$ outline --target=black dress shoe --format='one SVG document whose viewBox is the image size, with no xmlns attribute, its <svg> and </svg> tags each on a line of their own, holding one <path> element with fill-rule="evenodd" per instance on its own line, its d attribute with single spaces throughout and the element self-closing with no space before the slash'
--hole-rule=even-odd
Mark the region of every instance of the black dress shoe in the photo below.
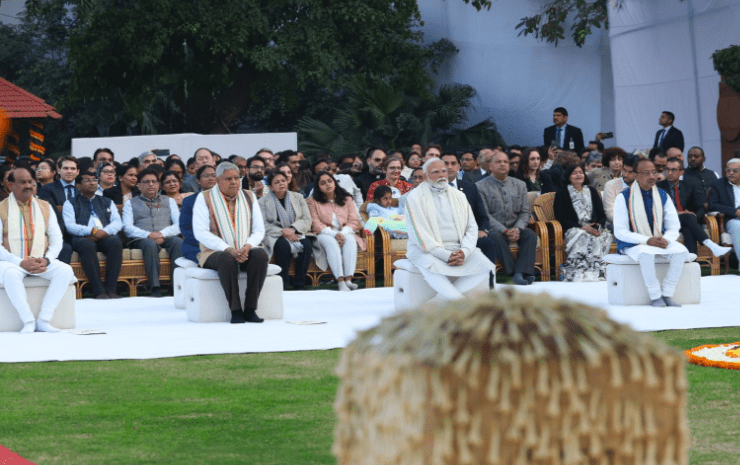
<svg viewBox="0 0 740 465">
<path fill-rule="evenodd" d="M 111 299 L 120 299 L 121 297 L 121 296 L 115 293 L 108 293 L 108 297 Z"/>
<path fill-rule="evenodd" d="M 244 313 L 240 310 L 236 311 L 232 311 L 231 324 L 236 324 L 245 323 L 246 321 L 244 317 Z"/>
<path fill-rule="evenodd" d="M 244 313 L 244 318 L 246 322 L 255 323 L 260 323 L 264 321 L 264 319 L 257 316 L 256 311 L 254 310 L 245 310 Z"/>
<path fill-rule="evenodd" d="M 95 296 L 95 299 L 98 300 L 109 299 L 109 296 L 106 294 L 105 293 Z"/>
<path fill-rule="evenodd" d="M 162 297 L 161 292 L 161 288 L 159 287 L 153 287 L 151 293 L 150 297 L 158 298 Z"/>
</svg>

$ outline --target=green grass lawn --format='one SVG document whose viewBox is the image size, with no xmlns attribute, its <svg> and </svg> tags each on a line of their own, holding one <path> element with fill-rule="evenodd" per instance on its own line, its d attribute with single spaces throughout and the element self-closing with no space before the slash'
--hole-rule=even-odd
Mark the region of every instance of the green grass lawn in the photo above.
<svg viewBox="0 0 740 465">
<path fill-rule="evenodd" d="M 169 464 L 334 464 L 331 449 L 334 418 L 332 407 L 338 382 L 333 372 L 340 350 L 306 352 L 205 356 L 139 361 L 29 363 L 0 365 L 0 444 L 39 464 L 111 464 L 146 463 Z M 740 372 L 687 365 L 690 389 L 689 411 L 692 433 L 691 464 L 740 464 Z M 654 333 L 657 337 L 681 350 L 707 343 L 735 342 L 740 339 L 738 327 L 702 330 L 670 331 Z"/>
</svg>

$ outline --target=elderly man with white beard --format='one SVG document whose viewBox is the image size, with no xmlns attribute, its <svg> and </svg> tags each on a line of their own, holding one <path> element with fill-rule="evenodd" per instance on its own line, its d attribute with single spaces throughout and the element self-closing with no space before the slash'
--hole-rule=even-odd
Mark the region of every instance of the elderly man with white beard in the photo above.
<svg viewBox="0 0 740 465">
<path fill-rule="evenodd" d="M 441 160 L 434 158 L 424 163 L 423 169 L 428 179 L 409 193 L 406 206 L 409 238 L 407 249 L 407 257 L 420 271 L 427 283 L 445 299 L 454 300 L 463 298 L 464 294 L 488 279 L 490 272 L 495 272 L 495 264 L 488 260 L 476 246 L 478 235 L 478 228 L 471 208 L 464 194 L 454 189 L 449 188 L 445 164 Z M 450 278 L 457 278 L 453 283 Z"/>
</svg>

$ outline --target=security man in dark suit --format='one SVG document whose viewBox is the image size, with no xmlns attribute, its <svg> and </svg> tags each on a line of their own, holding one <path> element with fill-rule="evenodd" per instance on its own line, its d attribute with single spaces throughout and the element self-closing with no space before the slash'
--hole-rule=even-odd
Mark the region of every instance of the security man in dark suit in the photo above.
<svg viewBox="0 0 740 465">
<path fill-rule="evenodd" d="M 554 125 L 544 129 L 544 146 L 551 146 L 554 140 L 558 148 L 579 153 L 583 151 L 584 145 L 584 141 L 582 132 L 580 128 L 567 124 L 568 118 L 568 113 L 566 109 L 562 107 L 557 107 L 553 113 L 553 119 Z"/>
<path fill-rule="evenodd" d="M 680 159 L 673 157 L 668 159 L 664 172 L 666 179 L 655 183 L 657 187 L 666 191 L 673 202 L 676 208 L 681 226 L 680 231 L 684 239 L 684 244 L 690 253 L 697 253 L 697 242 L 707 246 L 717 256 L 721 256 L 732 250 L 728 247 L 722 247 L 710 240 L 700 224 L 705 214 L 704 205 L 704 193 L 700 188 L 692 183 L 688 183 L 680 179 L 684 172 L 684 166 Z"/>
<path fill-rule="evenodd" d="M 495 243 L 488 235 L 490 224 L 484 204 L 475 184 L 459 179 L 457 175 L 460 168 L 458 155 L 448 152 L 442 155 L 441 159 L 446 165 L 448 181 L 452 187 L 464 193 L 473 212 L 478 228 L 478 239 L 476 245 L 481 251 L 492 263 L 496 263 Z M 489 287 L 494 288 L 493 275 L 491 272 Z"/>
<path fill-rule="evenodd" d="M 76 187 L 75 181 L 79 173 L 77 158 L 70 155 L 66 155 L 58 158 L 57 163 L 58 170 L 60 175 L 59 179 L 42 187 L 37 194 L 38 198 L 46 201 L 54 208 L 63 237 L 63 247 L 57 259 L 68 264 L 71 262 L 72 251 L 71 238 L 69 234 L 66 230 L 61 210 L 66 200 L 73 198 L 80 193 Z"/>
<path fill-rule="evenodd" d="M 684 140 L 682 132 L 678 129 L 672 126 L 675 118 L 674 113 L 667 111 L 663 111 L 659 119 L 659 124 L 664 128 L 656 132 L 653 148 L 659 148 L 666 153 L 669 148 L 677 147 L 682 153 L 684 149 Z"/>
</svg>

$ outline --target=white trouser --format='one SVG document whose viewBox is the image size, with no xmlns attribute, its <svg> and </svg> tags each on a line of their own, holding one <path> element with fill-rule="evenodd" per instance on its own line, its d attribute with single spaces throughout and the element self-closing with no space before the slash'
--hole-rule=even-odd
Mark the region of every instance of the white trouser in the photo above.
<svg viewBox="0 0 740 465">
<path fill-rule="evenodd" d="M 489 278 L 489 272 L 480 273 L 459 277 L 455 280 L 454 285 L 450 280 L 451 278 L 445 275 L 433 272 L 425 268 L 418 268 L 425 280 L 431 288 L 435 290 L 439 295 L 448 300 L 458 300 L 464 298 L 464 293 L 470 291 Z"/>
<path fill-rule="evenodd" d="M 658 281 L 655 269 L 655 259 L 656 255 L 646 253 L 642 253 L 638 256 L 638 260 L 643 277 L 651 300 L 659 299 L 661 296 L 672 297 L 682 272 L 684 264 L 688 256 L 688 252 L 675 253 L 663 255 L 670 260 L 668 269 L 662 284 L 662 292 L 660 282 Z"/>
<path fill-rule="evenodd" d="M 343 246 L 340 247 L 337 239 L 327 234 L 319 234 L 317 237 L 320 244 L 326 252 L 328 264 L 335 278 L 348 277 L 354 276 L 357 260 L 357 246 L 356 239 L 354 234 L 344 234 L 345 241 Z"/>
<path fill-rule="evenodd" d="M 45 272 L 33 275 L 50 281 L 42 302 L 38 319 L 50 322 L 57 307 L 61 301 L 74 275 L 72 268 L 68 265 L 57 260 L 52 260 Z M 21 320 L 25 324 L 35 321 L 29 305 L 26 291 L 22 279 L 30 274 L 21 267 L 8 262 L 0 262 L 0 282 L 4 287 L 10 301 L 18 313 Z"/>
</svg>

